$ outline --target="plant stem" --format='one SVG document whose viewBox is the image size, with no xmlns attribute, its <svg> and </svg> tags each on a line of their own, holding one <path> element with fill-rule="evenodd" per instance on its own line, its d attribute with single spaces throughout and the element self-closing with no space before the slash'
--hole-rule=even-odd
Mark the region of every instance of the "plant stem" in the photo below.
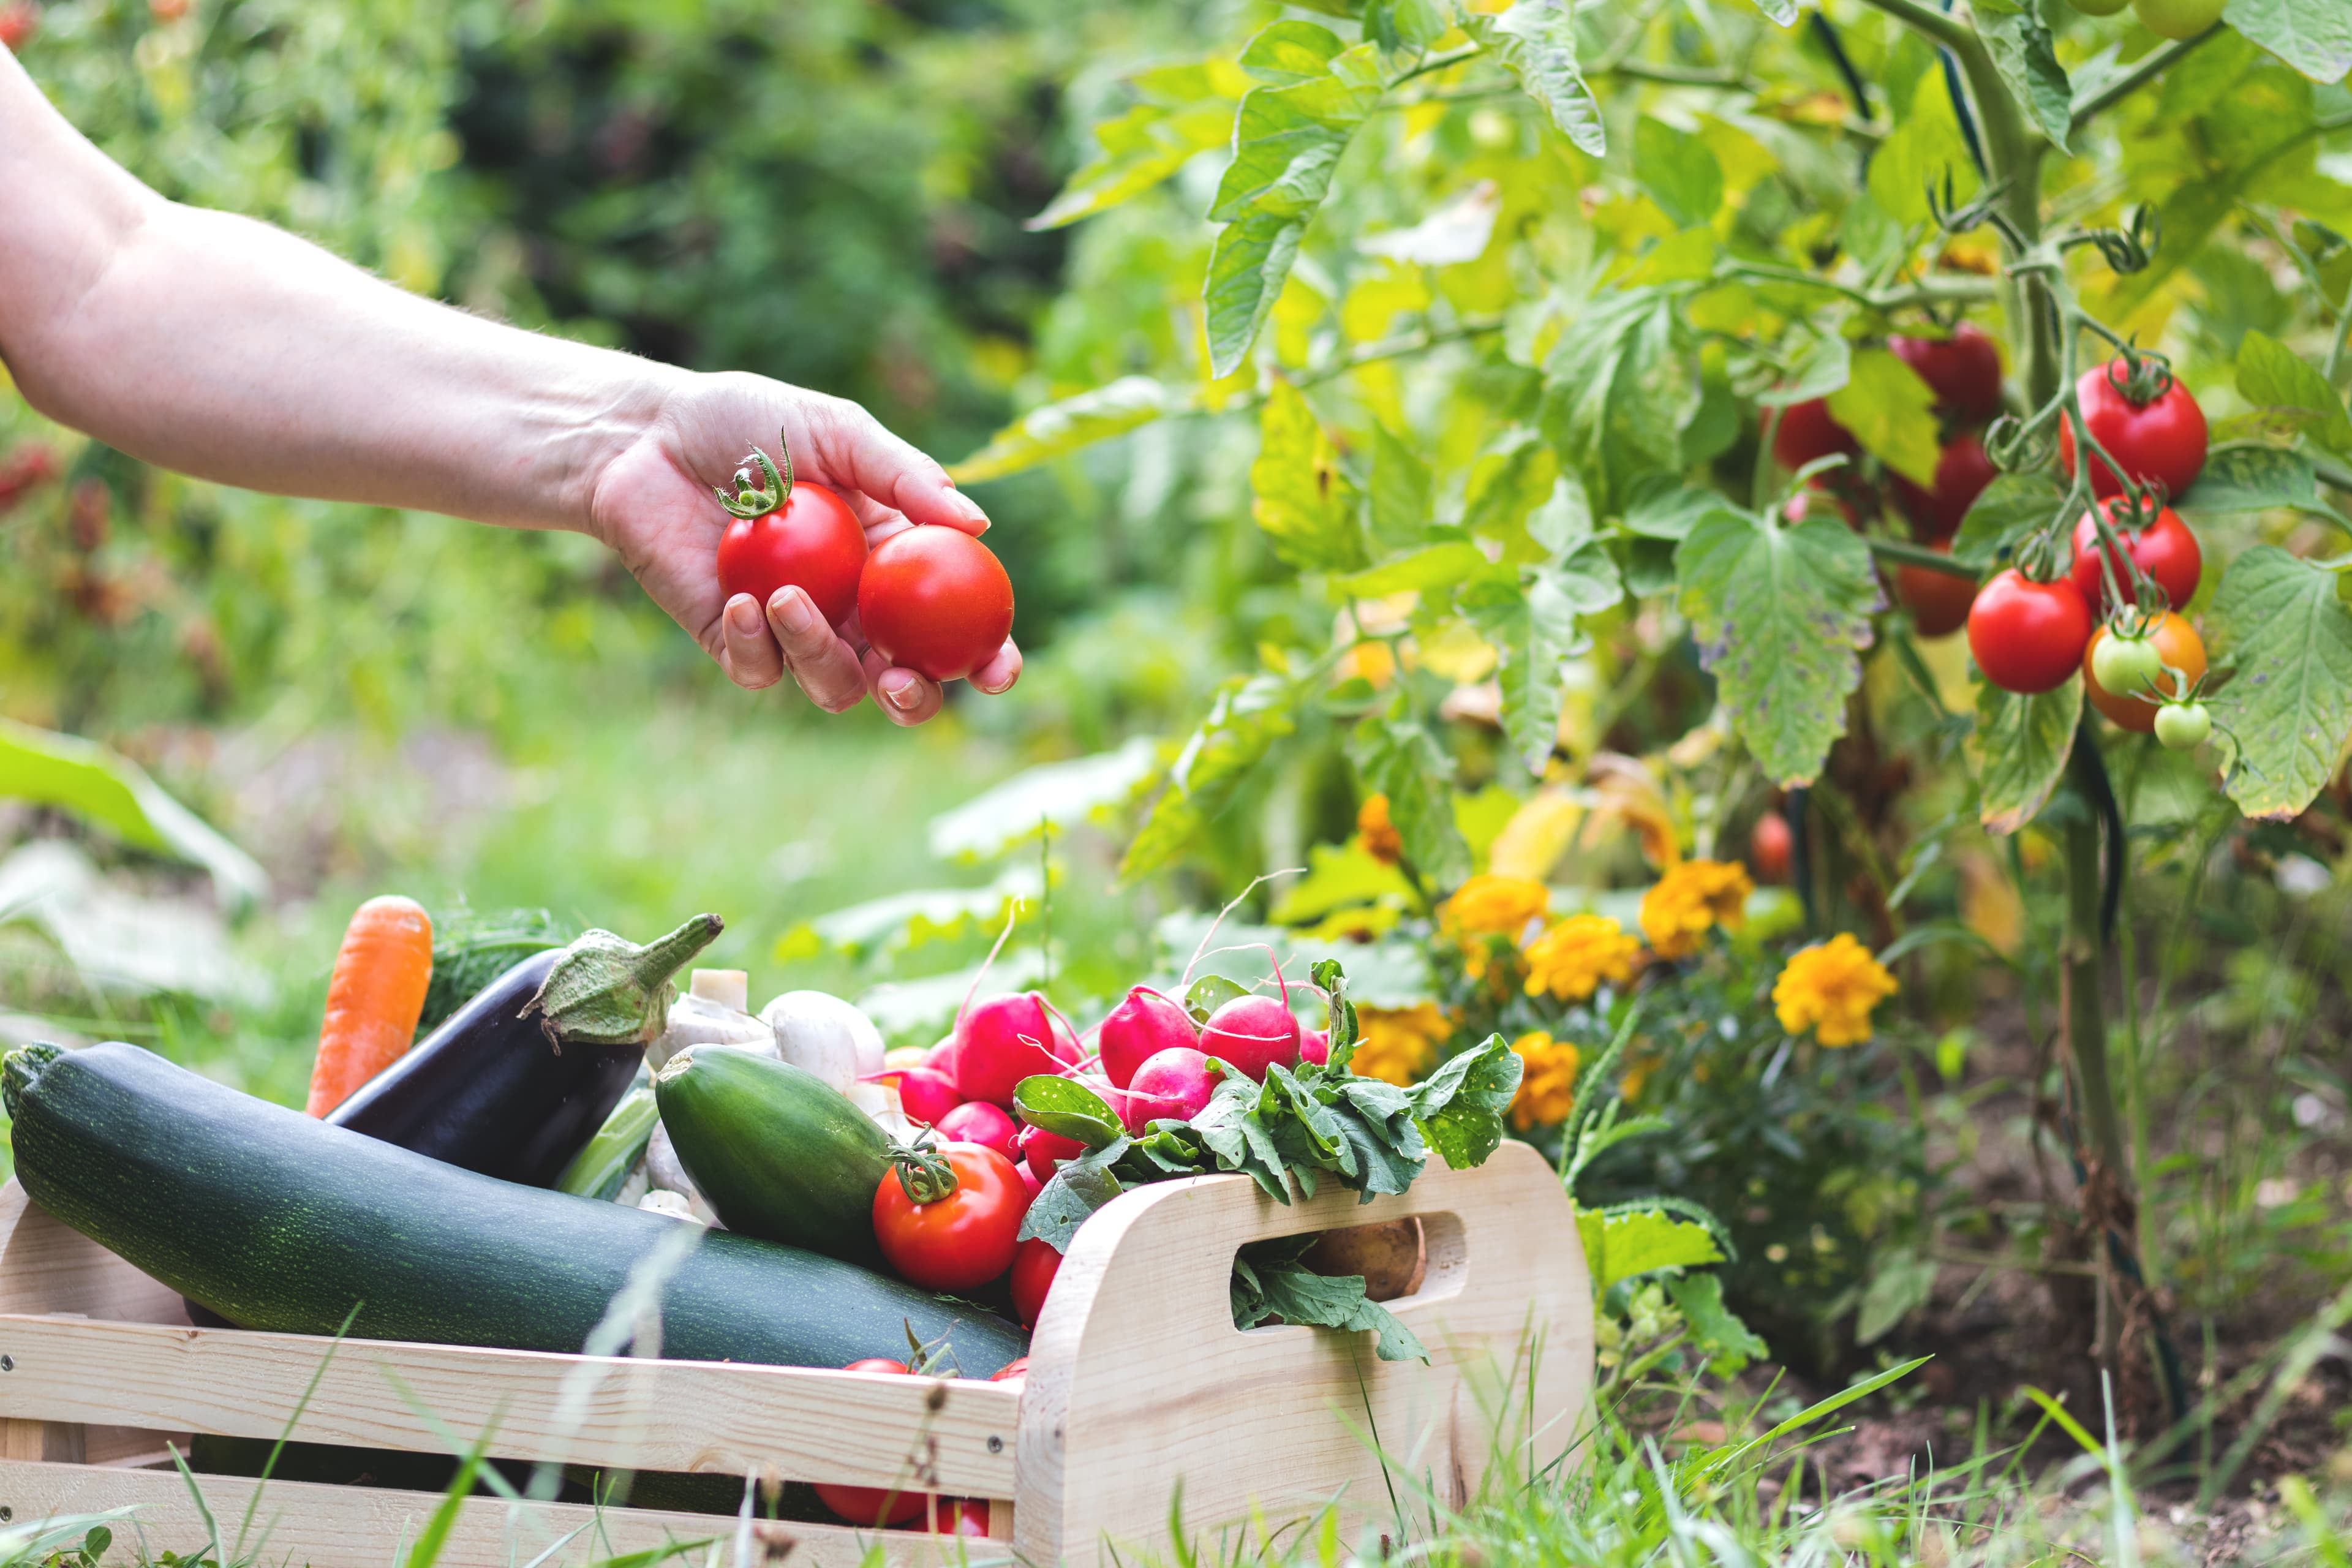
<svg viewBox="0 0 2352 1568">
<path fill-rule="evenodd" d="M 2223 30 L 2222 24 L 2218 24 L 2193 37 L 2166 45 L 2145 57 L 2121 76 L 2071 107 L 2070 132 L 2079 133 L 2089 121 L 2158 77 Z"/>
<path fill-rule="evenodd" d="M 1722 269 L 1727 274 L 1793 286 L 1813 288 L 1841 296 L 1871 309 L 1885 311 L 1916 305 L 1981 302 L 1994 298 L 1997 287 L 1988 279 L 1962 277 L 1929 277 L 1903 287 L 1881 289 L 1859 288 L 1793 268 L 1761 262 L 1740 260 L 1727 263 Z"/>
<path fill-rule="evenodd" d="M 2062 952 L 2062 972 L 2069 1049 L 2080 1089 L 2077 1110 L 2088 1130 L 2094 1152 L 2100 1164 L 2128 1190 L 2128 1167 L 2109 1068 L 2100 985 L 2103 956 L 2099 916 L 2101 877 L 2099 819 L 2090 807 L 2090 790 L 2080 787 L 2080 776 L 2096 763 L 2084 754 L 2095 743 L 2086 729 L 2077 731 L 2073 763 L 2083 801 L 2063 826 L 2063 849 L 2066 881 L 2066 922 Z"/>
<path fill-rule="evenodd" d="M 1975 582 L 1982 575 L 1978 569 L 1949 556 L 1915 544 L 1891 540 L 1869 538 L 1864 541 L 1873 555 L 1883 561 L 1929 570 Z"/>
</svg>

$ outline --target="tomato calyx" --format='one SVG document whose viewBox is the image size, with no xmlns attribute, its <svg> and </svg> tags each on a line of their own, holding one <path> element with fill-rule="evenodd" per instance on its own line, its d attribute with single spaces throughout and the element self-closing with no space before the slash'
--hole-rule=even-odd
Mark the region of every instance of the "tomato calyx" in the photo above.
<svg viewBox="0 0 2352 1568">
<path fill-rule="evenodd" d="M 898 1181 L 908 1202 L 919 1207 L 940 1202 L 957 1192 L 960 1180 L 945 1156 L 924 1136 L 912 1144 L 894 1145 L 889 1156 Z"/>
<path fill-rule="evenodd" d="M 779 449 L 782 461 L 782 468 L 754 444 L 733 476 L 734 493 L 715 485 L 712 492 L 730 515 L 740 520 L 754 520 L 780 509 L 789 498 L 793 488 L 793 468 L 788 445 L 780 430 Z M 759 486 L 753 482 L 752 470 L 756 466 L 766 484 Z"/>
<path fill-rule="evenodd" d="M 2111 361 L 2106 369 L 2107 383 L 2136 409 L 2145 408 L 2163 398 L 2172 388 L 2176 380 L 2168 360 L 2162 354 L 2138 349 L 2128 343 L 2121 345 L 2120 363 L 2125 373 L 2117 376 L 2117 362 Z"/>
</svg>

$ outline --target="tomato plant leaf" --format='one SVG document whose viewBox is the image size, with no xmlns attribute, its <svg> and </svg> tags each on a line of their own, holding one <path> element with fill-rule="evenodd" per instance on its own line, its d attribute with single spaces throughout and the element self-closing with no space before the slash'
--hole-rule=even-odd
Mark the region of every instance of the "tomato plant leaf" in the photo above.
<svg viewBox="0 0 2352 1568">
<path fill-rule="evenodd" d="M 1600 158 L 1607 149 L 1601 107 L 1579 67 L 1570 6 L 1560 0 L 1520 0 L 1498 16 L 1457 8 L 1456 22 L 1482 48 L 1494 55 L 1573 145 L 1587 154 Z"/>
<path fill-rule="evenodd" d="M 1214 241 L 1202 294 L 1213 375 L 1221 379 L 1234 373 L 1271 310 L 1296 259 L 1307 220 L 1255 212 L 1222 228 Z"/>
<path fill-rule="evenodd" d="M 1979 32 L 2000 78 L 2061 153 L 2069 153 L 2073 121 L 2073 92 L 2066 72 L 2057 58 L 2052 34 L 2033 7 L 2011 0 L 1976 0 L 1971 8 Z"/>
<path fill-rule="evenodd" d="M 1738 509 L 1717 490 L 1685 484 L 1677 474 L 1660 473 L 1643 476 L 1630 487 L 1622 521 L 1626 531 L 1646 538 L 1678 542 L 1685 538 L 1698 522 L 1718 512 L 1737 516 Z"/>
<path fill-rule="evenodd" d="M 1851 342 L 1835 331 L 1817 335 L 1790 368 L 1789 374 L 1777 385 L 1759 395 L 1755 401 L 1762 407 L 1782 406 L 1827 395 L 1846 385 L 1851 377 L 1853 353 Z"/>
<path fill-rule="evenodd" d="M 1374 715 L 1360 722 L 1350 733 L 1347 750 L 1366 793 L 1385 794 L 1408 860 L 1428 883 L 1451 889 L 1469 875 L 1471 856 L 1452 810 L 1453 761 L 1439 742 L 1416 720 Z"/>
<path fill-rule="evenodd" d="M 1680 466 L 1680 435 L 1701 403 L 1697 364 L 1671 295 L 1664 289 L 1638 287 L 1596 296 L 1566 329 L 1548 357 L 1540 421 L 1566 467 L 1580 476 L 1593 504 L 1604 516 L 1618 510 L 1638 476 Z"/>
<path fill-rule="evenodd" d="M 1408 591 L 1426 593 L 1449 588 L 1493 569 L 1493 564 L 1475 544 L 1457 540 L 1441 542 L 1398 556 L 1362 572 L 1339 579 L 1336 585 L 1341 593 L 1353 597 L 1374 598 Z"/>
<path fill-rule="evenodd" d="M 1488 445 L 1472 465 L 1465 495 L 1463 527 L 1475 537 L 1507 542 L 1523 531 L 1530 513 L 1551 498 L 1559 472 L 1558 456 L 1537 430 L 1516 426 Z"/>
<path fill-rule="evenodd" d="M 2259 331 L 2248 331 L 2242 341 L 2236 361 L 2236 382 L 2239 392 L 2251 403 L 2274 416 L 2284 414 L 2295 419 L 2314 439 L 2337 451 L 2352 449 L 2352 417 L 2347 417 L 2344 401 L 2319 369 L 2283 343 Z"/>
<path fill-rule="evenodd" d="M 1679 607 L 1690 621 L 1704 667 L 1717 679 L 1719 699 L 1740 734 L 1771 779 L 1787 788 L 1810 783 L 1844 725 L 1845 700 L 1861 679 L 1858 652 L 1872 641 L 1870 616 L 1884 605 L 1867 547 L 1849 527 L 1817 516 L 1786 528 L 1744 512 L 1723 510 L 1700 520 L 1675 552 Z"/>
<path fill-rule="evenodd" d="M 1095 127 L 1101 155 L 1076 171 L 1047 205 L 1024 226 L 1033 231 L 1052 230 L 1118 205 L 1168 179 L 1193 157 L 1224 143 L 1230 133 L 1233 112 L 1231 100 L 1215 100 L 1177 108 L 1146 101 Z"/>
<path fill-rule="evenodd" d="M 1436 0 L 1367 0 L 1363 24 L 1365 36 L 1373 38 L 1385 55 L 1425 51 L 1447 31 L 1446 14 Z"/>
<path fill-rule="evenodd" d="M 2063 774 L 2084 700 L 2079 674 L 2053 690 L 2030 696 L 2011 693 L 1985 681 L 1979 689 L 1974 726 L 1965 747 L 1978 775 L 1980 822 L 1989 832 L 2006 835 L 2019 830 L 2039 813 Z"/>
<path fill-rule="evenodd" d="M 1799 8 L 1794 0 L 1754 0 L 1757 8 L 1769 19 L 1784 28 L 1795 26 L 1799 17 Z"/>
<path fill-rule="evenodd" d="M 1482 635 L 1500 651 L 1504 728 L 1513 748 L 1532 773 L 1539 773 L 1556 745 L 1564 689 L 1561 666 L 1585 645 L 1577 623 L 1578 615 L 1608 608 L 1622 597 L 1615 564 L 1597 542 L 1589 541 L 1559 567 L 1528 568 L 1522 584 L 1489 581 L 1475 584 L 1460 603 Z"/>
<path fill-rule="evenodd" d="M 1928 191 L 1943 192 L 1948 179 L 1954 202 L 1966 202 L 1982 184 L 1945 92 L 1916 92 L 1896 129 L 1883 141 L 1870 163 L 1866 189 L 1874 204 L 1899 225 L 1916 226 L 1933 223 Z"/>
<path fill-rule="evenodd" d="M 1374 426 L 1373 451 L 1368 492 L 1368 529 L 1376 546 L 1383 551 L 1407 547 L 1421 542 L 1432 520 L 1432 477 L 1429 468 L 1414 451 L 1382 425 Z"/>
<path fill-rule="evenodd" d="M 2267 446 L 2220 447 L 2211 451 L 2194 486 L 2172 504 L 2182 512 L 2223 514 L 2287 508 L 2332 515 L 2319 494 L 2312 459 L 2301 453 Z"/>
<path fill-rule="evenodd" d="M 1255 35 L 1244 47 L 1236 63 L 1256 80 L 1278 86 L 1289 86 L 1328 75 L 1332 60 L 1344 51 L 1346 44 L 1337 33 L 1318 24 L 1296 18 L 1277 20 Z"/>
<path fill-rule="evenodd" d="M 961 485 L 1006 477 L 1197 405 L 1197 397 L 1140 374 L 1129 376 L 1032 410 L 994 434 L 986 446 L 950 468 L 950 474 Z"/>
<path fill-rule="evenodd" d="M 1229 679 L 1169 771 L 1169 784 L 1157 800 L 1123 858 L 1119 876 L 1129 879 L 1162 867 L 1191 846 L 1276 742 L 1296 730 L 1297 692 L 1290 682 L 1276 675 Z"/>
<path fill-rule="evenodd" d="M 1645 115 L 1637 120 L 1634 137 L 1634 173 L 1641 188 L 1680 229 L 1707 224 L 1720 208 L 1724 196 L 1724 173 L 1716 155 L 1698 136 L 1678 130 L 1654 116 Z"/>
<path fill-rule="evenodd" d="M 2336 574 L 2273 545 L 2257 543 L 2235 557 L 2225 573 L 2208 615 L 2215 664 L 2234 666 L 2235 676 L 2211 704 L 2242 748 L 2241 762 L 2225 781 L 2228 793 L 2249 817 L 2290 818 L 2306 807 L 2333 775 L 2352 730 L 2352 614 L 2339 595 Z"/>
<path fill-rule="evenodd" d="M 2224 19 L 2241 34 L 2267 49 L 2315 83 L 2339 83 L 2352 68 L 2352 12 L 2337 0 L 2230 0 Z"/>
<path fill-rule="evenodd" d="M 1952 542 L 1952 552 L 1958 560 L 1979 565 L 1990 564 L 2025 536 L 2049 524 L 2063 501 L 2064 493 L 2047 473 L 1997 474 L 1971 506 Z"/>
<path fill-rule="evenodd" d="M 1250 469 L 1254 519 L 1273 541 L 1277 555 L 1301 570 L 1351 570 L 1364 565 L 1367 556 L 1360 528 L 1359 495 L 1339 467 L 1337 449 L 1296 386 L 1276 381 L 1260 414 L 1261 448 Z"/>
<path fill-rule="evenodd" d="M 1885 349 L 1868 349 L 1853 353 L 1847 384 L 1828 395 L 1829 409 L 1867 451 L 1918 485 L 1932 488 L 1941 449 L 1934 392 L 1907 363 Z"/>
</svg>

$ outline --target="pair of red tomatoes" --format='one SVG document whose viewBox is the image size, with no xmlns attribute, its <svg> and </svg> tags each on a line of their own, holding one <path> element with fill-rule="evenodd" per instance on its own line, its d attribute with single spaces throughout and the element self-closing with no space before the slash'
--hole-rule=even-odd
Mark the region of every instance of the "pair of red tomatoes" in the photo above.
<svg viewBox="0 0 2352 1568">
<path fill-rule="evenodd" d="M 747 593 L 764 606 L 781 587 L 796 586 L 806 592 L 828 624 L 838 627 L 856 611 L 868 644 L 889 661 L 940 681 L 967 678 L 995 656 L 1012 630 L 1013 598 L 1009 578 L 995 555 L 975 538 L 948 526 L 916 526 L 894 534 L 869 551 L 865 529 L 841 495 L 821 485 L 797 481 L 772 511 L 731 521 L 718 548 L 718 574 L 726 597 Z"/>
</svg>

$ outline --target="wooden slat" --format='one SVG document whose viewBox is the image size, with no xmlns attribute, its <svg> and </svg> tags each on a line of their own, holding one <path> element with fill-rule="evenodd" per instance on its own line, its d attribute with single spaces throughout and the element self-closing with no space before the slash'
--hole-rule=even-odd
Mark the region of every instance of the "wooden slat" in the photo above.
<svg viewBox="0 0 2352 1568">
<path fill-rule="evenodd" d="M 530 1561 L 564 1536 L 580 1531 L 548 1564 L 577 1564 L 614 1553 L 710 1539 L 731 1542 L 736 1521 L 705 1515 L 563 1505 L 511 1505 L 496 1498 L 469 1499 L 436 1568 L 510 1568 Z M 423 1527 L 440 1500 L 433 1494 L 271 1481 L 256 1513 L 256 1534 L 267 1530 L 266 1543 L 245 1543 L 252 1560 L 329 1568 L 385 1568 Z M 136 1507 L 135 1524 L 116 1527 L 118 1540 L 143 1537 L 149 1551 L 189 1552 L 206 1542 L 204 1522 L 182 1479 L 171 1472 L 102 1469 L 58 1464 L 0 1461 L 0 1505 L 16 1525 L 51 1516 Z M 788 1562 L 792 1568 L 860 1568 L 867 1542 L 883 1541 L 891 1568 L 942 1568 L 962 1562 L 956 1544 L 910 1531 L 865 1532 L 812 1523 L 754 1524 L 755 1561 Z M 258 1482 L 236 1478 L 201 1477 L 204 1497 L 226 1537 L 233 1536 Z M 1003 1542 L 964 1537 L 960 1544 L 972 1568 L 1003 1568 L 1011 1561 Z"/>
<path fill-rule="evenodd" d="M 355 1340 L 339 1347 L 319 1337 L 0 1314 L 0 1417 L 272 1438 L 285 1432 L 314 1375 L 320 1380 L 292 1434 L 301 1441 L 436 1452 L 450 1445 L 416 1407 L 466 1441 L 490 1430 L 496 1456 L 656 1470 L 771 1473 L 787 1479 L 881 1485 L 982 1498 L 1013 1498 L 1019 1393 L 1013 1385 L 810 1369 L 560 1354 Z M 563 1412 L 566 1381 L 589 1366 L 603 1374 L 572 1421 Z"/>
</svg>

